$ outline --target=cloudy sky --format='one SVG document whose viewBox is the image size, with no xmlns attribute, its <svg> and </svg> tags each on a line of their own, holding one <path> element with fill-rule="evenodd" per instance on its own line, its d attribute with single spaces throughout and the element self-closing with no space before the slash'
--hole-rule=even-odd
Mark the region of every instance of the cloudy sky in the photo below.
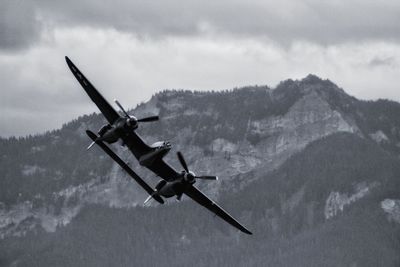
<svg viewBox="0 0 400 267">
<path fill-rule="evenodd" d="M 300 79 L 311 73 L 332 80 L 350 94 L 362 99 L 389 98 L 400 102 L 400 0 L 315 0 L 251 1 L 225 0 L 215 1 L 193 0 L 123 0 L 107 1 L 85 0 L 0 0 L 0 136 L 33 134 L 60 127 L 64 123 L 80 115 L 93 112 L 97 110 L 75 80 L 65 64 L 64 56 L 68 55 L 102 93 L 110 100 L 117 98 L 128 108 L 147 100 L 157 91 L 170 88 L 181 88 L 197 90 L 216 90 L 256 84 L 274 86 L 280 81 L 288 78 Z"/>
</svg>

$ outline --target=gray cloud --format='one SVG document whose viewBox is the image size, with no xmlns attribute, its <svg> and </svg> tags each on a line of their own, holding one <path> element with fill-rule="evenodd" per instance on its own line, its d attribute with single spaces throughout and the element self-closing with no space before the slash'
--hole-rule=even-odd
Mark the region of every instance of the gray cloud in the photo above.
<svg viewBox="0 0 400 267">
<path fill-rule="evenodd" d="M 138 0 L 130 1 L 120 0 L 107 4 L 101 2 L 89 0 L 77 1 L 75 6 L 70 2 L 52 2 L 46 5 L 48 14 L 54 14 L 54 19 L 61 23 L 74 24 L 81 24 L 107 26 L 140 34 L 153 36 L 198 34 L 210 28 L 221 33 L 249 36 L 264 36 L 280 42 L 290 42 L 301 39 L 325 44 L 351 40 L 368 39 L 387 39 L 398 40 L 400 36 L 400 3 L 394 0 L 390 1 L 326 1 L 312 0 L 292 1 L 288 0 L 278 1 L 234 1 L 230 0 L 214 1 L 203 1 L 199 0 L 183 1 L 179 0 L 149 1 Z"/>
<path fill-rule="evenodd" d="M 370 60 L 369 65 L 373 67 L 379 67 L 384 66 L 392 68 L 397 68 L 398 66 L 398 64 L 396 58 L 393 56 L 384 57 L 380 57 L 376 56 Z"/>
<path fill-rule="evenodd" d="M 2 0 L 0 6 L 0 48 L 8 50 L 15 50 L 29 46 L 39 38 L 41 27 L 40 23 L 36 16 L 36 11 L 34 3 L 20 0 Z"/>
<path fill-rule="evenodd" d="M 265 43 L 256 39 L 227 36 L 175 37 L 153 40 L 144 40 L 116 30 L 103 30 L 81 27 L 63 28 L 54 31 L 54 40 L 42 42 L 23 53 L 14 53 L 10 55 L 0 55 L 0 125 L 0 136 L 4 136 L 34 133 L 59 127 L 64 123 L 80 115 L 99 111 L 85 94 L 68 69 L 63 57 L 67 54 L 107 99 L 119 98 L 126 108 L 134 107 L 139 102 L 148 100 L 152 94 L 162 89 L 183 88 L 199 90 L 218 90 L 254 84 L 273 86 L 286 78 L 298 79 L 312 73 L 324 78 L 328 78 L 342 86 L 348 93 L 363 99 L 374 99 L 381 97 L 399 100 L 398 87 L 398 68 L 389 68 L 384 64 L 400 59 L 400 44 L 394 44 L 379 42 L 366 43 L 362 45 L 356 43 L 328 46 L 305 42 L 298 42 L 285 49 L 274 43 Z"/>
<path fill-rule="evenodd" d="M 108 99 L 119 98 L 125 107 L 133 107 L 139 102 L 148 100 L 153 93 L 165 88 L 184 88 L 200 90 L 225 89 L 252 84 L 267 84 L 271 86 L 286 78 L 302 78 L 308 74 L 313 73 L 336 82 L 351 94 L 364 99 L 374 99 L 381 97 L 399 100 L 398 87 L 398 74 L 400 54 L 400 2 L 392 0 L 382 1 L 359 0 L 347 1 L 334 0 L 330 1 L 310 0 L 255 1 L 223 0 L 217 1 L 183 0 L 122 0 L 108 1 L 86 0 L 0 0 L 0 126 L 0 136 L 23 135 L 60 127 L 63 123 L 80 115 L 99 111 L 88 99 L 70 73 L 64 61 L 64 55 L 70 56 L 86 75 Z"/>
<path fill-rule="evenodd" d="M 37 17 L 48 27 L 65 26 L 85 26 L 105 28 L 113 28 L 146 37 L 157 38 L 168 36 L 197 35 L 209 31 L 225 34 L 249 37 L 269 38 L 280 43 L 288 44 L 298 40 L 305 40 L 322 44 L 328 44 L 352 41 L 378 39 L 396 41 L 400 40 L 400 2 L 395 0 L 381 1 L 362 0 L 344 1 L 328 1 L 310 0 L 292 1 L 288 0 L 278 1 L 258 1 L 254 0 L 246 1 L 232 0 L 210 1 L 192 0 L 188 1 L 174 0 L 153 1 L 135 0 L 98 1 L 92 0 L 73 0 L 69 1 L 43 0 L 32 0 L 34 2 L 5 0 L 2 17 L 0 29 L 5 38 L 1 38 L 0 46 L 7 47 L 18 45 L 22 45 L 34 40 L 40 32 Z"/>
</svg>

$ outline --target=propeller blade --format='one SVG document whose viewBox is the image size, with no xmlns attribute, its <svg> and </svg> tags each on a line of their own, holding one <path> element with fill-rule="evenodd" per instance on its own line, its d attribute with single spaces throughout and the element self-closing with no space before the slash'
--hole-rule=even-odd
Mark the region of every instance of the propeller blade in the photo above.
<svg viewBox="0 0 400 267">
<path fill-rule="evenodd" d="M 88 151 L 96 142 L 94 140 L 87 148 Z"/>
<path fill-rule="evenodd" d="M 164 204 L 164 201 L 158 193 L 158 192 L 156 189 L 152 194 L 147 197 L 143 204 L 146 205 L 150 200 L 154 199 L 161 204 Z"/>
<path fill-rule="evenodd" d="M 151 116 L 149 117 L 143 118 L 136 120 L 139 122 L 148 122 L 155 121 L 159 120 L 159 117 L 157 116 Z"/>
<path fill-rule="evenodd" d="M 187 173 L 189 172 L 189 170 L 185 160 L 181 152 L 178 151 L 177 154 L 179 160 L 182 166 Z"/>
<path fill-rule="evenodd" d="M 121 110 L 125 115 L 127 118 L 130 118 L 129 114 L 127 113 L 117 99 L 114 99 L 114 101 Z"/>
<path fill-rule="evenodd" d="M 143 205 L 145 205 L 154 197 L 151 195 L 149 195 L 144 202 Z"/>
<path fill-rule="evenodd" d="M 196 179 L 212 180 L 218 180 L 218 177 L 216 176 L 195 176 Z"/>
</svg>

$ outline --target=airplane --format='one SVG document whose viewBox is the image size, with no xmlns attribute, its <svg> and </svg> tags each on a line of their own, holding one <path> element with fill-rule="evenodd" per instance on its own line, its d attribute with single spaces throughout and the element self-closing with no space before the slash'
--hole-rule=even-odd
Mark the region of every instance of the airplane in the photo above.
<svg viewBox="0 0 400 267">
<path fill-rule="evenodd" d="M 150 196 L 145 200 L 145 204 L 151 199 L 155 199 L 158 203 L 163 204 L 164 202 L 163 198 L 168 198 L 175 197 L 180 201 L 184 193 L 190 198 L 244 233 L 251 235 L 252 233 L 213 201 L 194 186 L 196 179 L 213 180 L 217 180 L 218 176 L 197 176 L 194 172 L 190 171 L 186 162 L 181 152 L 177 152 L 178 159 L 183 168 L 181 172 L 177 171 L 162 158 L 171 150 L 171 143 L 164 141 L 156 142 L 149 146 L 143 140 L 136 132 L 139 123 L 144 122 L 150 122 L 158 120 L 159 116 L 152 116 L 139 119 L 132 115 L 128 114 L 119 102 L 116 99 L 115 102 L 125 116 L 120 115 L 108 102 L 81 72 L 67 56 L 65 58 L 68 66 L 77 80 L 91 99 L 96 105 L 109 123 L 103 126 L 98 132 L 98 135 L 89 130 L 85 131 L 92 141 L 88 149 L 90 149 L 95 143 L 129 174 Z M 153 172 L 158 176 L 162 178 L 153 189 L 139 176 L 116 154 L 105 143 L 112 144 L 119 140 L 121 140 L 123 145 L 128 147 L 140 164 Z"/>
</svg>

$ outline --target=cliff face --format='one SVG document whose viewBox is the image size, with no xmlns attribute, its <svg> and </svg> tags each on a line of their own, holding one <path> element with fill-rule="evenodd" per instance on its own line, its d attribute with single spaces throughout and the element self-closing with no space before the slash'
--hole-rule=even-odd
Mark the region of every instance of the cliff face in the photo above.
<svg viewBox="0 0 400 267">
<path fill-rule="evenodd" d="M 137 132 L 149 143 L 161 140 L 169 140 L 174 148 L 165 159 L 179 170 L 181 168 L 176 158 L 176 151 L 182 151 L 190 166 L 196 173 L 218 175 L 221 179 L 215 182 L 199 181 L 195 184 L 212 198 L 221 202 L 241 220 L 256 229 L 258 235 L 301 239 L 329 228 L 329 223 L 361 203 L 390 222 L 397 223 L 400 194 L 395 188 L 396 180 L 400 138 L 400 104 L 388 101 L 364 102 L 351 97 L 331 82 L 311 75 L 299 81 L 286 80 L 273 89 L 266 87 L 250 87 L 220 92 L 163 91 L 131 111 L 136 116 L 160 114 L 160 122 L 142 124 Z M 175 205 L 173 199 L 168 207 L 141 208 L 146 195 L 122 170 L 97 148 L 85 151 L 89 141 L 84 133 L 85 129 L 98 130 L 105 122 L 100 114 L 91 114 L 64 125 L 62 129 L 42 135 L 17 139 L 0 139 L 0 174 L 0 238 L 6 242 L 19 242 L 36 234 L 51 239 L 74 227 L 80 232 L 84 228 L 85 214 L 95 215 L 87 210 L 91 207 L 113 213 L 127 208 L 153 216 L 168 209 L 172 218 L 182 216 L 182 209 L 189 213 L 186 202 Z M 138 173 L 153 186 L 160 180 L 138 164 L 127 149 L 116 144 L 112 146 Z M 189 242 L 193 235 L 179 233 L 174 229 L 170 235 L 178 234 L 177 244 Z M 226 227 L 200 224 L 195 230 L 202 231 L 200 225 L 218 232 Z M 192 218 L 182 224 L 189 233 Z M 202 242 L 209 244 L 213 239 L 206 234 Z M 7 252 L 3 257 L 12 258 Z M 201 216 L 208 216 L 206 211 Z"/>
</svg>

